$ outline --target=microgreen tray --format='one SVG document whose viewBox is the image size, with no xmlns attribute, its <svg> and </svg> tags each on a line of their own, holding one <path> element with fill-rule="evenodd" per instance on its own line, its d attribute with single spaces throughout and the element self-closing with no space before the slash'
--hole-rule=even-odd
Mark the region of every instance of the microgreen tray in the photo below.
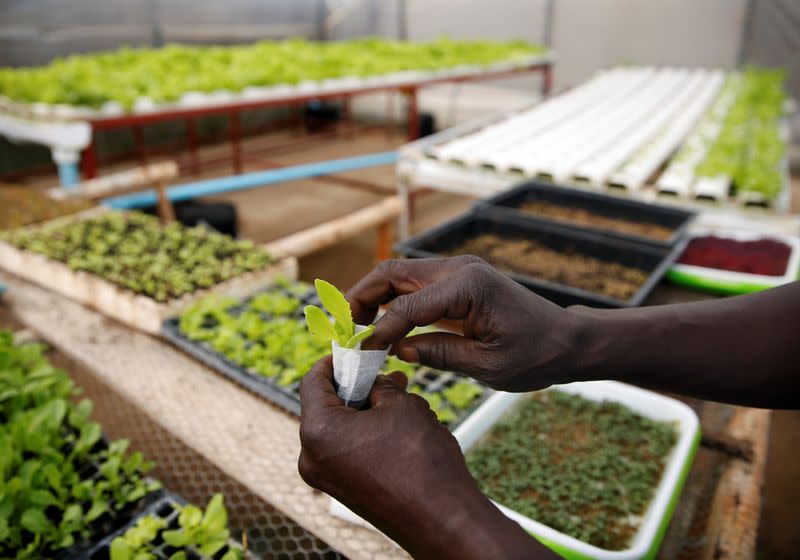
<svg viewBox="0 0 800 560">
<path fill-rule="evenodd" d="M 696 289 L 717 293 L 735 295 L 756 292 L 796 281 L 800 275 L 800 240 L 795 236 L 775 233 L 765 234 L 741 230 L 708 228 L 710 229 L 698 229 L 690 234 L 690 239 L 710 235 L 742 241 L 751 241 L 759 239 L 772 239 L 787 244 L 791 249 L 785 273 L 781 276 L 768 276 L 679 263 L 675 263 L 666 274 L 666 278 L 674 283 Z"/>
<path fill-rule="evenodd" d="M 668 422 L 674 425 L 677 433 L 677 441 L 667 460 L 664 470 L 654 495 L 628 548 L 617 551 L 605 550 L 581 541 L 498 504 L 502 511 L 540 541 L 568 560 L 635 560 L 655 558 L 673 512 L 699 443 L 700 435 L 699 422 L 695 413 L 686 405 L 674 399 L 617 382 L 602 381 L 570 384 L 553 388 L 566 393 L 577 395 L 590 400 L 616 402 L 645 417 L 661 422 Z M 465 454 L 509 411 L 527 395 L 496 392 L 455 430 L 454 434 Z"/>
</svg>

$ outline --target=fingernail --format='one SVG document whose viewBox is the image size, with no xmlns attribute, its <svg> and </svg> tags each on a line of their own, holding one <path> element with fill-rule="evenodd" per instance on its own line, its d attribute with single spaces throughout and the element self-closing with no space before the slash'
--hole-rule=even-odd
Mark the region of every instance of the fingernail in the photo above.
<svg viewBox="0 0 800 560">
<path fill-rule="evenodd" d="M 419 353 L 415 347 L 407 344 L 403 344 L 396 348 L 396 353 L 397 357 L 404 361 L 409 362 L 419 362 Z"/>
</svg>

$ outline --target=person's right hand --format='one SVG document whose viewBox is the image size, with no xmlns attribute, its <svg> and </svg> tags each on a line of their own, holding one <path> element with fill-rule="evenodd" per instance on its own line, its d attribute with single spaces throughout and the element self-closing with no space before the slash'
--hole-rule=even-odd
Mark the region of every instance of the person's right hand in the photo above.
<svg viewBox="0 0 800 560">
<path fill-rule="evenodd" d="M 403 360 L 425 364 L 433 368 L 464 373 L 497 389 L 509 391 L 532 391 L 557 383 L 580 380 L 566 377 L 575 367 L 571 351 L 579 338 L 579 314 L 572 313 L 536 295 L 493 268 L 480 258 L 470 256 L 438 259 L 388 260 L 383 262 L 347 293 L 356 323 L 368 324 L 373 321 L 380 305 L 390 303 L 388 310 L 377 322 L 375 332 L 364 344 L 364 348 L 385 348 L 393 344 L 393 352 Z M 414 327 L 430 325 L 442 319 L 460 320 L 464 335 L 442 332 L 430 333 L 404 338 Z"/>
</svg>

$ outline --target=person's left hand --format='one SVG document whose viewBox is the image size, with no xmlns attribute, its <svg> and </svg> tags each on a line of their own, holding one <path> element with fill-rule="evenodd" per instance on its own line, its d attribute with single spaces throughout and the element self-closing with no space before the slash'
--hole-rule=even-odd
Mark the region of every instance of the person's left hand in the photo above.
<svg viewBox="0 0 800 560">
<path fill-rule="evenodd" d="M 495 558 L 518 557 L 521 545 L 532 559 L 530 552 L 542 553 L 542 547 L 499 511 L 481 491 L 469 472 L 458 443 L 451 433 L 439 422 L 424 399 L 406 392 L 407 379 L 401 372 L 378 376 L 369 397 L 370 409 L 362 410 L 346 407 L 336 393 L 333 382 L 332 360 L 329 356 L 316 363 L 301 381 L 301 450 L 298 466 L 301 477 L 311 486 L 331 495 L 395 540 L 415 557 L 448 558 Z"/>
</svg>

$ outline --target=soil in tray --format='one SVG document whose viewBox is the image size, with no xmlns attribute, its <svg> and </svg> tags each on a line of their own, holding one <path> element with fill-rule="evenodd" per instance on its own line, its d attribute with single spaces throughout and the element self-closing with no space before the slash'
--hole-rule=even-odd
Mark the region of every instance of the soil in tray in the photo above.
<svg viewBox="0 0 800 560">
<path fill-rule="evenodd" d="M 678 439 L 674 427 L 645 418 L 616 403 L 592 401 L 557 391 L 544 391 L 525 399 L 507 413 L 466 455 L 468 467 L 484 492 L 497 502 L 519 513 L 587 543 L 609 550 L 621 550 L 628 547 L 660 481 L 667 457 Z"/>
<path fill-rule="evenodd" d="M 72 201 L 68 200 L 62 201 L 55 200 L 40 192 L 30 187 L 0 186 L 0 230 L 11 229 L 50 220 L 58 217 L 75 213 L 93 206 L 90 202 L 79 200 Z"/>
<path fill-rule="evenodd" d="M 771 276 L 782 276 L 786 273 L 789 259 L 791 254 L 791 247 L 779 241 L 766 238 L 748 241 L 742 241 L 710 235 L 691 239 L 677 263 L 738 272 Z"/>
<path fill-rule="evenodd" d="M 528 276 L 545 281 L 562 284 L 625 301 L 631 298 L 647 280 L 647 275 L 644 271 L 614 263 L 610 263 L 572 251 L 558 252 L 532 240 L 519 238 L 504 238 L 494 234 L 482 234 L 469 239 L 447 253 L 451 255 L 472 254 L 483 258 L 499 269 Z"/>
<path fill-rule="evenodd" d="M 524 202 L 517 208 L 523 212 L 536 215 L 540 215 L 556 221 L 599 229 L 661 241 L 669 241 L 674 233 L 673 229 L 653 223 L 630 221 L 607 216 L 582 208 L 564 206 L 550 202 L 537 200 Z"/>
</svg>

